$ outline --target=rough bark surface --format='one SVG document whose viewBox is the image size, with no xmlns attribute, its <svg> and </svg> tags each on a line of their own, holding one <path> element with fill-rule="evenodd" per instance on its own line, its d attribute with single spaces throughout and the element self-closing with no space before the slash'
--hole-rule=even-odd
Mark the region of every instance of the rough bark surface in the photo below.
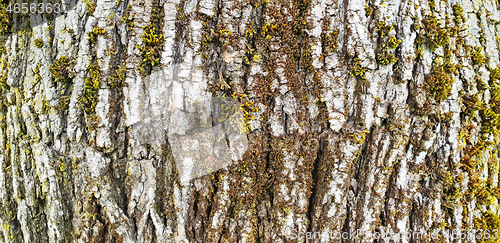
<svg viewBox="0 0 500 243">
<path fill-rule="evenodd" d="M 76 2 L 60 16 L 43 15 L 38 19 L 20 14 L 11 17 L 2 9 L 0 57 L 1 108 L 0 115 L 0 238 L 5 242 L 305 242 L 305 232 L 403 232 L 422 230 L 430 232 L 440 229 L 496 229 L 500 227 L 498 200 L 500 196 L 498 146 L 500 139 L 500 3 L 496 0 L 381 0 L 244 0 L 224 1 L 202 0 L 92 0 Z M 240 101 L 246 123 L 248 146 L 232 165 L 198 178 L 187 177 L 176 167 L 175 143 L 168 134 L 182 133 L 181 125 L 193 122 L 179 113 L 161 115 L 162 119 L 181 121 L 176 125 L 161 122 L 157 132 L 162 135 L 153 143 L 145 143 L 133 126 L 142 120 L 140 107 L 145 92 L 155 113 L 168 106 L 193 113 L 197 99 L 230 96 Z M 393 242 L 460 242 L 442 235 L 436 239 L 392 239 Z M 347 239 L 323 239 L 308 240 L 316 242 L 374 242 L 371 238 Z M 482 242 L 471 237 L 467 242 Z"/>
</svg>

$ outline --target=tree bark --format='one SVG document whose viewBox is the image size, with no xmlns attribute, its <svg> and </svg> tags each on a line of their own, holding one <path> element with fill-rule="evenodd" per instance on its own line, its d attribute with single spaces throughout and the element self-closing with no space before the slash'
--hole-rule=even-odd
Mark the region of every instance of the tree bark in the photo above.
<svg viewBox="0 0 500 243">
<path fill-rule="evenodd" d="M 1 111 L 0 116 L 0 206 L 1 238 L 5 242 L 370 242 L 382 234 L 381 242 L 465 242 L 464 236 L 446 237 L 445 233 L 483 231 L 466 237 L 467 242 L 498 242 L 493 238 L 500 227 L 498 197 L 500 118 L 500 3 L 496 0 L 427 1 L 257 0 L 240 1 L 186 0 L 94 0 L 67 2 L 60 14 L 15 14 L 6 12 L 9 2 L 3 1 L 0 48 Z M 403 234 L 410 232 L 411 238 L 397 238 Z M 236 108 L 225 114 L 224 107 Z M 492 238 L 485 240 L 487 230 Z"/>
</svg>

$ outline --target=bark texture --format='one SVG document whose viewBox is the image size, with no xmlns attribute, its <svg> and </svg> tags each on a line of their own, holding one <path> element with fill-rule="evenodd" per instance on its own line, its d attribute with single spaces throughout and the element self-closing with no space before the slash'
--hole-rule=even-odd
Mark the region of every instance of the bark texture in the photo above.
<svg viewBox="0 0 500 243">
<path fill-rule="evenodd" d="M 75 2 L 60 15 L 12 15 L 1 9 L 0 73 L 1 93 L 0 126 L 0 238 L 5 242 L 305 242 L 294 237 L 306 232 L 356 232 L 359 228 L 366 233 L 448 229 L 496 229 L 500 227 L 498 199 L 500 195 L 498 146 L 500 139 L 500 3 L 496 0 L 349 0 L 243 0 L 225 1 L 203 0 L 87 0 Z M 216 97 L 232 97 L 239 102 L 245 122 L 246 149 L 232 151 L 233 163 L 194 179 L 177 167 L 179 144 L 171 134 L 184 134 L 192 124 L 210 124 L 213 118 L 209 115 L 194 120 L 182 113 L 162 113 L 165 108 L 196 113 L 198 100 L 210 100 Z M 133 127 L 145 120 L 142 105 L 146 104 L 158 119 L 151 139 L 143 140 L 144 131 Z M 315 238 L 314 242 L 374 242 L 370 238 L 340 239 Z M 432 242 L 428 239 L 392 239 L 393 242 Z M 460 242 L 441 235 L 435 242 Z M 483 242 L 472 238 L 467 242 Z"/>
</svg>

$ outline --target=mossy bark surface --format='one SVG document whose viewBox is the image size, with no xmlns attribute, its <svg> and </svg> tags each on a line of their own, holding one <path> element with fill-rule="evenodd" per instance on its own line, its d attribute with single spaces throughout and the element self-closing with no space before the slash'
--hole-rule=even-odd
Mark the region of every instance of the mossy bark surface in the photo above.
<svg viewBox="0 0 500 243">
<path fill-rule="evenodd" d="M 305 242 L 373 242 L 370 234 L 390 232 L 387 242 L 457 242 L 441 232 L 477 230 L 499 231 L 500 167 L 500 3 L 496 0 L 421 1 L 403 0 L 244 0 L 224 1 L 202 0 L 86 0 L 72 2 L 61 15 L 42 14 L 43 19 L 0 11 L 0 93 L 0 242 Z M 231 150 L 233 162 L 219 170 L 194 178 L 185 176 L 178 165 L 178 145 L 170 134 L 181 134 L 185 126 L 211 124 L 207 117 L 191 120 L 180 113 L 167 114 L 149 129 L 159 136 L 147 141 L 133 128 L 146 116 L 172 107 L 188 112 L 197 111 L 199 98 L 233 97 L 242 110 L 244 138 L 248 141 L 243 150 Z M 437 235 L 420 238 L 400 239 L 395 233 L 418 232 Z M 347 239 L 329 233 L 356 235 L 360 229 L 364 236 Z M 469 237 L 467 242 L 496 242 L 500 240 Z M 140 97 L 146 97 L 151 112 L 145 115 L 140 107 L 145 101 Z M 226 143 L 233 145 L 242 137 L 231 137 Z M 317 232 L 327 232 L 320 240 Z M 9 1 L 0 1 L 3 9 Z"/>
</svg>

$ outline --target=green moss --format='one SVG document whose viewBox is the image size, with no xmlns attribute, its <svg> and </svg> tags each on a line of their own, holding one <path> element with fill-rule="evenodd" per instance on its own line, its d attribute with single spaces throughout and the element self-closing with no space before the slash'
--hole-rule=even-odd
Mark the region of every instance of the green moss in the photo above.
<svg viewBox="0 0 500 243">
<path fill-rule="evenodd" d="M 395 29 L 395 25 L 387 25 L 384 21 L 379 21 L 376 29 L 378 34 L 378 40 L 380 44 L 381 42 L 381 47 L 378 51 L 376 55 L 376 59 L 379 64 L 384 65 L 390 65 L 396 63 L 398 59 L 394 55 L 391 50 L 396 49 L 402 41 L 391 35 L 390 36 L 390 32 Z"/>
<path fill-rule="evenodd" d="M 430 9 L 434 9 L 436 6 L 435 0 L 429 0 L 429 6 L 432 8 Z"/>
<path fill-rule="evenodd" d="M 86 4 L 87 14 L 92 15 L 94 12 L 97 6 L 97 3 L 95 2 L 89 3 L 87 0 Z"/>
<path fill-rule="evenodd" d="M 497 134 L 499 133 L 500 123 L 499 118 L 500 120 L 500 115 L 493 110 L 491 109 L 486 108 L 482 110 L 480 110 L 481 119 L 482 117 L 481 124 L 481 133 L 484 134 Z"/>
<path fill-rule="evenodd" d="M 382 21 L 379 21 L 379 22 L 376 29 L 379 34 L 379 38 L 380 37 L 388 36 L 391 31 L 395 29 L 395 25 L 386 25 L 388 24 Z"/>
<path fill-rule="evenodd" d="M 484 105 L 484 104 L 483 100 L 479 97 L 479 93 L 474 94 L 476 95 L 467 95 L 463 97 L 462 96 L 463 102 L 463 103 L 465 106 L 465 112 L 464 112 L 467 116 L 471 117 L 475 116 L 475 112 L 482 108 Z"/>
<path fill-rule="evenodd" d="M 1 0 L 3 1 L 0 1 L 0 35 L 7 35 L 11 33 L 12 33 L 12 23 L 13 17 L 12 19 L 12 14 L 6 11 L 7 7 L 10 2 L 5 0 Z"/>
<path fill-rule="evenodd" d="M 481 134 L 491 134 L 496 138 L 500 132 L 500 86 L 493 84 L 493 87 L 489 88 L 490 93 L 490 97 L 489 106 L 485 106 L 481 107 L 480 113 L 481 117 Z"/>
<path fill-rule="evenodd" d="M 494 69 L 490 69 L 490 85 L 491 85 L 495 84 L 496 85 L 499 80 L 500 82 L 500 66 L 498 66 L 498 67 Z"/>
<path fill-rule="evenodd" d="M 455 82 L 451 75 L 455 72 L 449 72 L 454 70 L 454 67 L 449 67 L 447 64 L 439 66 L 433 66 L 431 73 L 426 77 L 425 87 L 435 98 L 437 102 L 442 102 L 451 95 L 452 84 Z"/>
<path fill-rule="evenodd" d="M 100 88 L 101 78 L 100 72 L 100 68 L 96 61 L 90 65 L 87 69 L 87 76 L 84 83 L 84 93 L 82 97 L 80 97 L 80 101 L 84 106 L 85 111 L 90 114 L 95 112 L 95 106 L 97 105 L 98 97 L 98 92 Z"/>
<path fill-rule="evenodd" d="M 383 51 L 379 53 L 377 53 L 377 62 L 382 65 L 391 65 L 397 62 L 398 58 L 397 58 L 393 55 L 395 54 L 389 53 L 387 51 Z"/>
<path fill-rule="evenodd" d="M 449 35 L 447 30 L 445 29 L 439 29 L 436 34 L 430 34 L 428 35 L 427 44 L 432 51 L 435 51 L 439 46 L 443 46 L 449 43 Z"/>
<path fill-rule="evenodd" d="M 61 110 L 67 110 L 69 108 L 70 100 L 71 96 L 69 95 L 67 96 L 60 97 L 58 101 L 58 105 L 55 106 L 56 109 Z"/>
<path fill-rule="evenodd" d="M 124 83 L 126 75 L 126 71 L 127 71 L 125 64 L 123 64 L 117 69 L 119 70 L 115 70 L 115 73 L 108 78 L 108 81 L 110 88 L 114 89 L 118 89 L 122 87 Z"/>
<path fill-rule="evenodd" d="M 455 15 L 454 21 L 457 25 L 463 23 L 463 22 L 465 19 L 464 15 L 463 14 L 463 9 L 460 4 L 456 3 L 458 4 L 453 5 L 453 11 L 454 17 Z"/>
<path fill-rule="evenodd" d="M 487 211 L 482 213 L 481 218 L 475 216 L 473 220 L 474 224 L 474 229 L 479 230 L 481 230 L 481 238 L 477 238 L 476 242 L 485 243 L 495 243 L 500 242 L 500 240 L 496 237 L 495 232 L 499 230 L 500 228 L 500 221 L 499 217 L 495 213 Z"/>
<path fill-rule="evenodd" d="M 337 29 L 335 29 L 328 34 L 326 33 L 322 33 L 321 38 L 323 50 L 328 51 L 337 51 L 338 47 L 338 37 L 340 33 L 341 32 Z"/>
<path fill-rule="evenodd" d="M 35 80 L 38 82 L 42 80 L 42 78 L 40 74 L 40 71 L 41 63 L 38 63 L 36 67 L 33 71 L 34 77 L 35 75 Z"/>
<path fill-rule="evenodd" d="M 131 9 L 131 5 L 127 5 L 126 12 L 125 11 L 125 16 L 122 17 L 122 22 L 126 23 L 129 31 L 132 31 L 132 29 L 134 26 L 134 22 L 130 16 Z"/>
<path fill-rule="evenodd" d="M 8 75 L 9 65 L 7 61 L 4 59 L 0 59 L 1 63 L 1 65 L 5 65 L 2 73 L 0 73 L 0 91 L 7 90 L 11 89 L 10 88 L 8 84 L 7 85 Z M 2 103 L 1 101 L 0 103 Z"/>
<path fill-rule="evenodd" d="M 74 76 L 75 75 L 73 69 L 75 62 L 76 61 L 72 60 L 66 56 L 62 56 L 54 62 L 49 68 L 49 70 L 52 76 L 55 80 L 56 82 L 60 82 L 65 83 L 71 80 Z"/>
<path fill-rule="evenodd" d="M 88 35 L 90 44 L 96 43 L 95 42 L 98 35 L 104 35 L 106 33 L 106 29 L 105 29 L 102 27 L 95 27 L 93 30 L 87 33 Z"/>
<path fill-rule="evenodd" d="M 44 44 L 43 40 L 39 38 L 34 40 L 34 45 L 39 48 L 42 48 Z"/>
<path fill-rule="evenodd" d="M 450 41 L 449 38 L 450 36 L 448 28 L 444 28 L 440 27 L 440 23 L 434 15 L 432 15 L 423 19 L 422 22 L 424 27 L 423 30 L 425 32 L 424 36 L 426 45 L 428 46 L 431 51 L 435 51 L 438 47 L 447 45 Z"/>
<path fill-rule="evenodd" d="M 357 58 L 356 58 L 352 61 L 354 61 L 350 71 L 351 75 L 361 78 L 362 80 L 366 80 L 365 73 L 366 73 L 366 69 L 361 64 L 361 59 Z"/>
<path fill-rule="evenodd" d="M 487 58 L 483 55 L 482 56 L 483 47 L 474 47 L 474 51 L 471 53 L 471 57 L 474 65 L 479 65 L 483 64 L 487 62 Z"/>
<path fill-rule="evenodd" d="M 391 37 L 391 39 L 390 37 L 386 44 L 387 48 L 392 49 L 396 49 L 402 41 L 403 40 L 400 40 L 395 37 Z"/>
<path fill-rule="evenodd" d="M 478 91 L 485 91 L 488 87 L 488 86 L 482 79 L 478 78 L 476 78 L 476 84 Z"/>
<path fill-rule="evenodd" d="M 480 205 L 489 205 L 493 203 L 494 203 L 494 196 L 492 195 L 491 194 L 487 188 L 481 185 L 475 194 L 475 195 L 477 199 L 477 203 Z"/>
<path fill-rule="evenodd" d="M 160 10 L 156 8 L 153 8 L 153 13 L 151 18 L 151 22 L 147 25 L 143 27 L 144 32 L 141 36 L 143 44 L 142 46 L 137 46 L 141 53 L 142 60 L 138 69 L 142 76 L 146 76 L 150 74 L 154 66 L 160 64 L 160 56 L 165 40 L 163 36 L 160 31 L 162 24 L 162 19 L 160 16 Z"/>
<path fill-rule="evenodd" d="M 393 36 L 387 36 L 389 37 L 385 38 L 380 37 L 382 43 L 382 48 L 378 51 L 377 56 L 377 62 L 382 65 L 389 65 L 393 64 L 397 62 L 398 58 L 395 57 L 391 50 L 396 49 L 402 41 Z"/>
<path fill-rule="evenodd" d="M 373 12 L 373 8 L 367 4 L 366 6 L 365 4 L 365 13 L 366 17 L 372 16 L 371 15 Z"/>
</svg>

